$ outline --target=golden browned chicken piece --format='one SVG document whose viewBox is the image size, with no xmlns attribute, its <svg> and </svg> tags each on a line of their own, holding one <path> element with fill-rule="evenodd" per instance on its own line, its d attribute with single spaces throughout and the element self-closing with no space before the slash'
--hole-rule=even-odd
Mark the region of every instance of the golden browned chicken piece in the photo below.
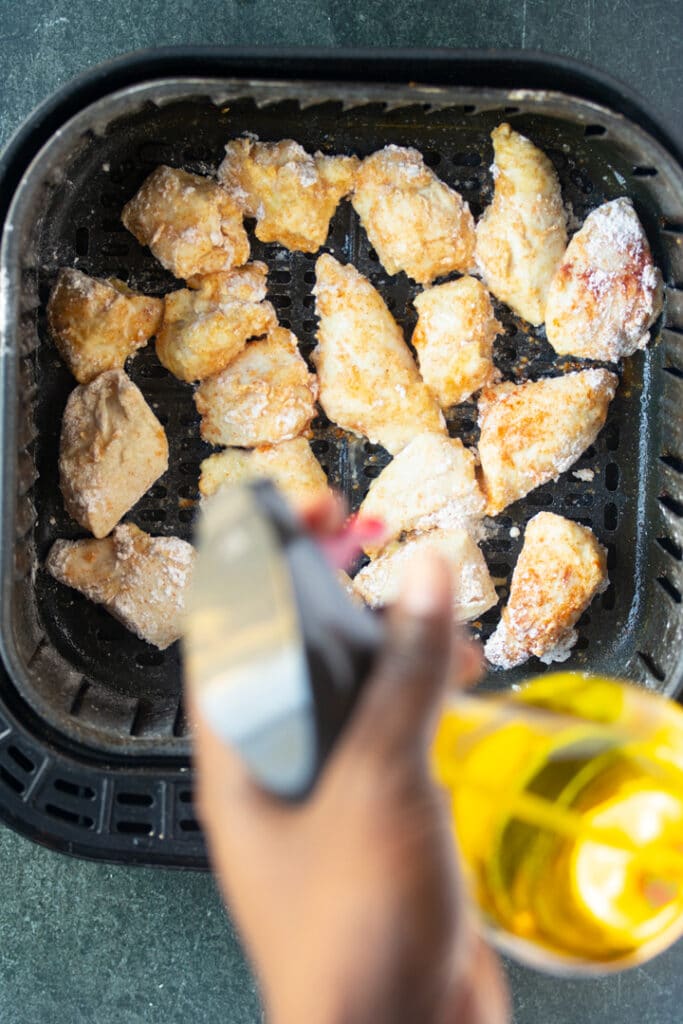
<svg viewBox="0 0 683 1024">
<path fill-rule="evenodd" d="M 476 227 L 476 255 L 477 265 L 487 286 L 494 295 L 531 324 L 538 325 L 544 321 L 547 295 L 551 280 L 563 256 L 567 242 L 566 221 L 559 182 L 555 169 L 546 155 L 523 136 L 512 130 L 508 124 L 502 124 L 492 132 L 494 151 L 494 198 Z"/>
<path fill-rule="evenodd" d="M 618 383 L 617 376 L 604 369 L 588 369 L 557 377 L 519 384 L 506 383 L 483 390 L 479 403 L 479 423 L 481 428 L 479 452 L 488 502 L 487 513 L 493 516 L 532 490 L 567 470 L 595 440 L 605 421 L 609 404 L 614 396 Z"/>
<path fill-rule="evenodd" d="M 596 594 L 604 590 L 608 584 L 605 552 L 590 529 L 553 513 L 540 512 L 527 525 L 523 547 L 512 577 L 509 600 L 497 629 L 485 645 L 485 655 L 490 663 L 501 668 L 511 668 L 522 663 L 533 655 L 547 663 L 566 660 L 578 637 L 573 627 Z"/>
<path fill-rule="evenodd" d="M 60 582 L 77 590 L 95 603 L 103 605 L 110 614 L 140 638 L 163 650 L 180 637 L 185 603 L 195 558 L 193 546 L 176 537 L 152 537 L 127 522 L 116 527 L 111 535 L 103 539 L 71 541 L 57 540 L 52 547 L 46 563 L 46 570 Z"/>
<path fill-rule="evenodd" d="M 662 276 L 654 264 L 645 233 L 629 198 L 620 198 L 604 204 L 592 212 L 570 242 L 564 257 L 551 282 L 546 306 L 546 334 L 556 352 L 605 361 L 615 361 L 645 347 L 649 339 L 649 330 L 662 309 Z"/>
<path fill-rule="evenodd" d="M 264 477 L 270 478 L 290 503 L 298 510 L 304 509 L 329 496 L 330 492 L 325 472 L 312 451 L 308 440 L 301 436 L 275 445 L 246 450 L 237 448 L 230 448 L 210 456 L 202 462 L 199 489 L 202 496 L 208 497 L 216 492 L 224 483 L 238 483 Z"/>
<path fill-rule="evenodd" d="M 415 149 L 390 145 L 364 159 L 357 174 L 352 203 L 383 266 L 391 275 L 402 271 L 419 283 L 428 285 L 438 277 L 455 271 L 466 272 L 473 268 L 475 239 L 474 221 L 468 205 L 457 192 L 446 185 L 425 164 L 421 154 Z"/>
<path fill-rule="evenodd" d="M 320 383 L 320 402 L 328 417 L 339 426 L 382 445 L 392 453 L 398 452 L 418 433 L 429 431 L 445 434 L 446 428 L 440 409 L 421 379 L 401 330 L 376 289 L 352 265 L 343 265 L 325 253 L 318 258 L 316 265 L 316 310 L 320 320 L 317 336 L 318 345 L 313 355 Z"/>
<path fill-rule="evenodd" d="M 466 276 L 459 279 L 426 289 L 415 298 L 413 303 L 418 312 L 418 321 L 411 340 L 417 352 L 421 376 L 443 409 L 463 402 L 482 387 L 494 382 L 499 376 L 492 358 L 493 341 L 503 328 L 496 318 L 487 289 L 474 277 Z"/>
<path fill-rule="evenodd" d="M 168 443 L 163 429 L 139 390 L 122 370 L 112 370 L 101 374 L 89 384 L 76 387 L 69 396 L 62 421 L 59 464 L 60 484 L 67 512 L 82 526 L 99 538 L 106 536 L 124 515 L 168 468 Z"/>
<path fill-rule="evenodd" d="M 165 295 L 163 320 L 156 339 L 156 352 L 161 363 L 182 381 L 195 381 L 219 373 L 242 351 L 250 338 L 264 334 L 278 325 L 275 311 L 270 302 L 265 301 L 267 282 L 267 265 L 255 262 L 233 270 L 190 279 L 191 289 L 182 289 Z"/>
<path fill-rule="evenodd" d="M 414 536 L 402 542 L 394 542 L 357 574 L 353 581 L 354 589 L 371 607 L 378 607 L 390 604 L 397 599 L 403 575 L 409 562 L 427 550 L 433 550 L 448 563 L 452 570 L 453 594 L 453 622 L 465 622 L 476 618 L 497 603 L 498 598 L 482 553 L 468 532 L 464 528 L 438 529 Z"/>
<path fill-rule="evenodd" d="M 122 222 L 142 245 L 148 246 L 158 261 L 178 278 L 229 270 L 247 262 L 250 250 L 241 210 L 215 180 L 163 165 L 151 172 L 135 196 L 125 206 L 122 213 Z"/>
<path fill-rule="evenodd" d="M 263 242 L 277 242 L 291 250 L 315 252 L 326 242 L 330 221 L 340 200 L 351 192 L 359 162 L 356 157 L 327 156 L 319 152 L 312 156 L 293 140 L 285 140 L 275 143 L 263 143 L 246 138 L 234 139 L 226 145 L 226 155 L 219 168 L 218 177 L 232 199 L 246 215 L 257 219 L 255 234 Z"/>
<path fill-rule="evenodd" d="M 382 547 L 405 532 L 423 532 L 436 526 L 445 527 L 462 526 L 484 516 L 486 501 L 475 476 L 475 457 L 459 440 L 432 433 L 419 434 L 399 452 L 372 483 L 366 497 L 360 507 L 359 515 L 381 520 L 386 528 L 380 546 L 369 545 L 364 550 L 374 557 Z"/>
<path fill-rule="evenodd" d="M 104 371 L 123 367 L 127 359 L 138 349 L 146 345 L 150 337 L 156 333 L 161 319 L 164 301 L 132 291 L 123 282 L 113 278 L 105 280 L 93 278 L 76 269 L 61 268 L 48 302 L 47 311 L 50 333 L 61 356 L 78 382 L 82 384 L 88 383 Z"/>
<path fill-rule="evenodd" d="M 298 436 L 307 428 L 316 413 L 315 405 L 318 389 L 316 376 L 310 372 L 298 349 L 296 337 L 288 330 L 277 326 L 262 340 L 253 341 L 220 373 L 203 381 L 195 392 L 195 404 L 202 418 L 200 430 L 203 439 L 215 445 L 250 447 L 277 443 Z"/>
</svg>

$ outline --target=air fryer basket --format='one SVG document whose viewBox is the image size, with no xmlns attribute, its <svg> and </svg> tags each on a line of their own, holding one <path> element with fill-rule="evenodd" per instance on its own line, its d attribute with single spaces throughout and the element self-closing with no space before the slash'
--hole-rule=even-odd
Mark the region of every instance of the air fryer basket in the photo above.
<svg viewBox="0 0 683 1024">
<path fill-rule="evenodd" d="M 205 79 L 156 80 L 107 96 L 78 114 L 44 146 L 21 181 L 6 223 L 2 252 L 4 303 L 3 541 L 0 563 L 3 585 L 2 653 L 10 676 L 3 685 L 78 756 L 90 758 L 92 781 L 40 781 L 41 765 L 4 730 L 0 703 L 0 790 L 9 777 L 22 800 L 42 793 L 34 810 L 73 827 L 135 843 L 141 857 L 163 838 L 198 840 L 182 770 L 188 753 L 177 645 L 162 653 L 137 639 L 100 609 L 51 579 L 41 567 L 54 539 L 84 535 L 65 513 L 56 477 L 59 431 L 63 408 L 74 381 L 57 356 L 46 332 L 45 303 L 59 266 L 75 266 L 95 276 L 117 275 L 139 290 L 159 295 L 179 285 L 120 224 L 120 209 L 154 167 L 163 162 L 205 174 L 215 170 L 227 139 L 248 131 L 265 140 L 293 137 L 308 149 L 364 155 L 390 142 L 417 147 L 440 176 L 463 194 L 478 217 L 492 193 L 490 130 L 505 119 L 548 152 L 558 171 L 574 227 L 602 201 L 626 194 L 633 198 L 667 282 L 665 311 L 656 343 L 628 362 L 606 428 L 573 469 L 590 469 L 593 479 L 579 479 L 572 470 L 513 505 L 491 525 L 483 547 L 503 600 L 529 517 L 547 508 L 591 526 L 607 550 L 611 585 L 582 618 L 571 667 L 619 674 L 671 695 L 681 685 L 683 504 L 683 445 L 680 437 L 683 384 L 683 172 L 668 152 L 635 124 L 592 103 L 548 92 Z M 126 517 L 153 534 L 192 536 L 199 462 L 212 450 L 200 440 L 191 387 L 176 380 L 159 364 L 151 345 L 130 362 L 129 370 L 166 428 L 171 450 L 169 470 Z M 269 264 L 269 295 L 284 326 L 291 326 L 308 358 L 315 342 L 314 256 L 259 243 L 251 232 L 252 256 Z M 409 338 L 414 322 L 413 299 L 418 290 L 403 274 L 391 278 L 381 267 L 349 203 L 338 208 L 325 249 L 353 264 L 377 286 Z M 321 415 L 314 423 L 313 448 L 334 484 L 355 508 L 388 459 L 382 448 L 342 434 Z M 506 378 L 520 380 L 563 372 L 582 363 L 555 357 L 541 329 L 530 329 L 497 304 L 506 331 L 496 342 L 495 357 Z M 448 427 L 468 445 L 477 441 L 475 402 L 455 409 Z M 543 668 L 535 661 L 513 671 L 490 673 L 486 686 L 504 688 Z M 481 637 L 489 636 L 499 616 L 499 607 L 474 625 Z M 202 859 L 198 845 L 186 860 Z M 118 765 L 114 781 L 105 771 Z"/>
</svg>

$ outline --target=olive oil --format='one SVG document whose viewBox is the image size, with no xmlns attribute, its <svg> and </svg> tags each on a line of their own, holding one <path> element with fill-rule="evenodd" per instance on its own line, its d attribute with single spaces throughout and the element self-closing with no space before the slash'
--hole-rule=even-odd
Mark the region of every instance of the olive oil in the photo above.
<svg viewBox="0 0 683 1024">
<path fill-rule="evenodd" d="M 671 702 L 623 682 L 571 673 L 548 674 L 506 696 L 457 698 L 445 711 L 433 747 L 434 774 L 450 792 L 456 835 L 478 904 L 501 947 L 539 966 L 574 969 L 617 968 L 639 963 L 660 951 L 683 933 L 683 712 Z"/>
</svg>

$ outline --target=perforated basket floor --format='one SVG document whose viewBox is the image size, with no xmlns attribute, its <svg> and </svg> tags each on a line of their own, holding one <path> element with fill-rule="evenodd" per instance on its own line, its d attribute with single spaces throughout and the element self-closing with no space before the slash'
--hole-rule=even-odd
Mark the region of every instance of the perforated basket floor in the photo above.
<svg viewBox="0 0 683 1024">
<path fill-rule="evenodd" d="M 3 254 L 16 285 L 13 297 L 15 343 L 6 362 L 5 459 L 5 503 L 12 492 L 13 584 L 5 589 L 3 644 L 12 686 L 6 681 L 8 708 L 21 708 L 65 748 L 74 764 L 54 770 L 47 751 L 17 737 L 9 715 L 0 724 L 0 802 L 10 792 L 38 831 L 46 818 L 78 843 L 89 832 L 109 855 L 199 864 L 204 856 L 192 813 L 186 761 L 188 750 L 177 645 L 162 653 L 138 640 L 100 609 L 50 578 L 41 565 L 54 539 L 84 534 L 65 514 L 56 478 L 60 418 L 73 381 L 50 344 L 45 327 L 45 303 L 59 266 L 75 266 L 97 276 L 117 275 L 135 287 L 158 296 L 178 285 L 119 223 L 120 210 L 153 168 L 163 162 L 205 174 L 216 168 L 226 140 L 247 130 L 266 140 L 293 137 L 311 151 L 368 153 L 390 142 L 418 147 L 438 174 L 464 195 L 477 217 L 492 197 L 490 129 L 505 119 L 545 149 L 557 168 L 574 227 L 604 199 L 631 194 L 668 283 L 664 327 L 657 344 L 628 363 L 604 431 L 571 471 L 527 496 L 489 524 L 483 548 L 503 601 L 529 517 L 545 507 L 591 526 L 607 549 L 611 585 L 583 618 L 570 666 L 628 676 L 670 693 L 680 681 L 681 613 L 681 523 L 683 500 L 679 405 L 683 386 L 683 303 L 676 284 L 683 282 L 681 176 L 678 166 L 636 127 L 602 110 L 557 96 L 530 93 L 512 104 L 508 93 L 312 85 L 174 81 L 109 98 L 80 116 L 44 152 L 20 190 L 11 215 L 14 230 Z M 200 441 L 191 388 L 168 375 L 149 346 L 127 368 L 166 428 L 171 450 L 170 468 L 128 516 L 147 532 L 192 538 L 199 463 L 212 449 Z M 269 295 L 283 324 L 292 328 L 308 358 L 315 343 L 314 255 L 295 253 L 253 239 L 252 256 L 269 264 Z M 416 318 L 411 302 L 418 290 L 403 274 L 391 277 L 382 269 L 349 203 L 340 204 L 325 249 L 358 267 L 378 288 L 409 338 Z M 356 507 L 389 457 L 381 448 L 342 433 L 321 416 L 313 423 L 313 447 L 334 486 Z M 507 380 L 535 379 L 585 364 L 555 357 L 541 329 L 531 329 L 497 304 L 506 332 L 496 341 L 495 360 Z M 469 445 L 477 443 L 476 403 L 466 403 L 449 416 L 449 431 Z M 492 673 L 485 685 L 503 688 L 543 668 L 536 662 L 514 671 Z M 494 629 L 500 608 L 488 612 L 474 628 L 484 639 Z"/>
</svg>

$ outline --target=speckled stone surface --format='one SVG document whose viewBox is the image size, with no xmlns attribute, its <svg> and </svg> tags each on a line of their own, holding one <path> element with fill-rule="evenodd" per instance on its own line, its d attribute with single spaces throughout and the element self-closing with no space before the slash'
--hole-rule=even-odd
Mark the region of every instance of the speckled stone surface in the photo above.
<svg viewBox="0 0 683 1024">
<path fill-rule="evenodd" d="M 0 146 L 33 106 L 64 81 L 95 62 L 139 47 L 188 43 L 344 46 L 349 45 L 515 47 L 540 48 L 585 59 L 631 83 L 675 122 L 683 121 L 680 54 L 683 7 L 679 0 L 572 0 L 571 4 L 544 0 L 462 0 L 454 4 L 400 0 L 289 0 L 284 4 L 261 0 L 116 0 L 0 0 Z M 36 846 L 0 827 L 0 1024 L 172 1024 L 189 1021 L 220 1024 L 257 1024 L 262 1018 L 255 986 L 211 878 L 205 875 L 122 868 L 67 859 Z M 649 965 L 613 978 L 580 982 L 548 978 L 515 965 L 510 966 L 515 1024 L 672 1024 L 683 1019 L 683 943 Z"/>
</svg>

